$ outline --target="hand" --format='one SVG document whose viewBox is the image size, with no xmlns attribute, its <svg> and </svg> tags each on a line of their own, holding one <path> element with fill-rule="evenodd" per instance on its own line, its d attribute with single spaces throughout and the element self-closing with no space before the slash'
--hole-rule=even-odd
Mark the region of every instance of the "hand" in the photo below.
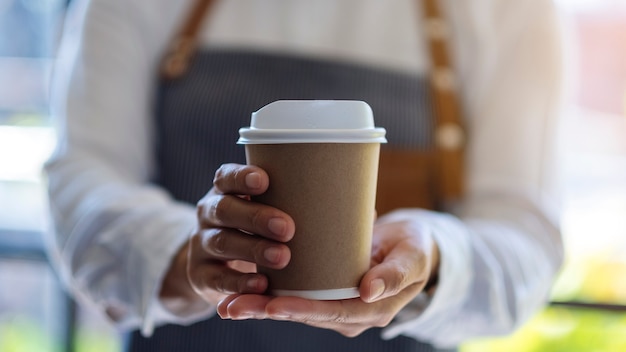
<svg viewBox="0 0 626 352">
<path fill-rule="evenodd" d="M 439 253 L 435 242 L 429 233 L 414 221 L 407 219 L 398 219 L 383 217 L 375 224 L 373 241 L 372 266 L 362 279 L 359 289 L 361 297 L 349 300 L 329 301 L 316 301 L 293 297 L 273 297 L 251 294 L 239 294 L 227 296 L 218 304 L 217 311 L 222 318 L 237 319 L 265 319 L 286 320 L 304 323 L 312 326 L 334 330 L 346 336 L 353 337 L 372 327 L 383 327 L 388 325 L 398 312 L 421 292 L 430 278 L 437 274 L 439 263 Z"/>
<path fill-rule="evenodd" d="M 165 277 L 160 294 L 160 298 L 167 308 L 176 313 L 183 313 L 207 303 L 214 305 L 229 294 L 239 293 L 262 294 L 267 288 L 267 278 L 263 275 L 256 273 L 256 264 L 278 269 L 286 267 L 290 259 L 290 250 L 284 243 L 292 239 L 295 229 L 294 221 L 287 214 L 275 208 L 250 201 L 250 197 L 264 193 L 269 185 L 269 176 L 259 167 L 230 164 L 225 164 L 218 169 L 213 182 L 214 186 L 197 204 L 198 227 L 187 243 L 179 251 Z"/>
</svg>

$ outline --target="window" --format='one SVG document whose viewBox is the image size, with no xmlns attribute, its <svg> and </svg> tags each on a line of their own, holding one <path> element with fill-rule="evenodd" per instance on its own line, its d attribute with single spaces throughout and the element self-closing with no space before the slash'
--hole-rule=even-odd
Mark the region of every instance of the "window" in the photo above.
<svg viewBox="0 0 626 352">
<path fill-rule="evenodd" d="M 48 107 L 48 86 L 58 38 L 67 0 L 0 0 L 0 289 L 0 351 L 53 351 L 70 350 L 68 342 L 75 342 L 78 351 L 116 351 L 119 344 L 112 329 L 92 314 L 78 309 L 77 316 L 81 323 L 76 331 L 69 328 L 75 315 L 73 303 L 61 288 L 55 274 L 47 264 L 42 241 L 43 233 L 46 229 L 47 206 L 41 171 L 43 162 L 48 158 L 55 144 L 55 135 L 51 128 Z"/>
</svg>

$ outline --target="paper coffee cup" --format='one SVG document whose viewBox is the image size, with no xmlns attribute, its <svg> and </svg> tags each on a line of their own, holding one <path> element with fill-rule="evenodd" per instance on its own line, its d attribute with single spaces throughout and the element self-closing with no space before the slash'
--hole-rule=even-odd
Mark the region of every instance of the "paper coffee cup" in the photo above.
<svg viewBox="0 0 626 352">
<path fill-rule="evenodd" d="M 295 220 L 295 236 L 287 244 L 292 252 L 290 263 L 282 270 L 259 267 L 259 272 L 268 276 L 270 294 L 285 295 L 324 300 L 355 298 L 359 296 L 358 287 L 361 279 L 370 266 L 371 249 L 380 143 L 386 143 L 384 128 L 375 128 L 372 109 L 363 101 L 276 101 L 253 113 L 250 127 L 240 129 L 239 144 L 245 144 L 247 163 L 261 167 L 268 173 L 270 181 L 268 191 L 252 200 L 276 207 L 290 215 Z"/>
</svg>

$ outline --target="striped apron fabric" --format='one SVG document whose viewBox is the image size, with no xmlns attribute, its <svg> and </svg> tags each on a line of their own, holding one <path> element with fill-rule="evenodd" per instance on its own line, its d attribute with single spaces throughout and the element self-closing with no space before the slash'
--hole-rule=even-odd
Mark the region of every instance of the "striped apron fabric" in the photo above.
<svg viewBox="0 0 626 352">
<path fill-rule="evenodd" d="M 251 113 L 272 101 L 284 99 L 346 99 L 366 101 L 372 108 L 376 125 L 386 128 L 389 146 L 427 151 L 432 149 L 433 116 L 427 78 L 339 62 L 315 60 L 294 56 L 263 54 L 251 51 L 212 50 L 197 53 L 188 72 L 183 78 L 162 82 L 159 89 L 156 110 L 157 125 L 158 165 L 156 183 L 168 190 L 175 199 L 195 204 L 211 188 L 215 171 L 221 164 L 230 162 L 245 163 L 244 147 L 236 144 L 239 127 L 249 126 Z M 130 337 L 127 348 L 133 352 L 184 351 L 299 351 L 342 351 L 438 351 L 431 346 L 403 336 L 388 340 L 380 339 L 380 329 L 371 329 L 355 338 L 346 338 L 336 332 L 295 323 L 266 320 L 228 321 L 216 317 L 188 326 L 167 325 L 156 329 L 152 337 L 145 338 L 135 331 Z"/>
</svg>

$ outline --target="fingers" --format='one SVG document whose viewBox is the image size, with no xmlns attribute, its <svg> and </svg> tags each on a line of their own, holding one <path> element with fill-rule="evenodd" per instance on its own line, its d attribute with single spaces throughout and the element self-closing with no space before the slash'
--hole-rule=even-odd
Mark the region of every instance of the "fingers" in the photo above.
<svg viewBox="0 0 626 352">
<path fill-rule="evenodd" d="M 261 169 L 254 166 L 231 164 L 225 164 L 218 169 L 215 175 L 213 188 L 198 202 L 197 211 L 199 229 L 190 241 L 190 250 L 187 265 L 187 277 L 195 293 L 209 301 L 215 303 L 226 294 L 243 293 L 261 294 L 267 289 L 267 277 L 254 272 L 257 265 L 278 269 L 284 268 L 290 260 L 290 252 L 288 247 L 280 242 L 290 241 L 295 231 L 295 225 L 291 217 L 279 210 L 269 206 L 249 201 L 248 197 L 264 193 L 269 185 L 269 176 Z M 235 263 L 249 263 L 253 270 L 243 270 Z"/>
<path fill-rule="evenodd" d="M 215 187 L 202 199 L 198 203 L 197 210 L 198 220 L 201 228 L 221 227 L 239 229 L 285 243 L 291 239 L 295 231 L 295 225 L 292 218 L 285 213 L 275 208 L 243 199 L 239 196 L 257 195 L 266 191 L 269 184 L 268 175 L 258 167 L 233 164 L 225 164 L 217 171 L 214 181 Z"/>
<path fill-rule="evenodd" d="M 332 301 L 321 301 L 311 300 L 295 297 L 278 297 L 266 306 L 266 311 L 269 316 L 275 319 L 300 321 L 313 325 L 321 323 L 327 324 L 352 324 L 361 323 L 364 316 L 372 316 L 373 306 L 368 307 L 362 304 L 359 299 L 342 300 Z M 357 310 L 357 306 L 360 314 L 354 314 Z"/>
<path fill-rule="evenodd" d="M 295 231 L 295 225 L 290 216 L 279 210 L 269 206 L 245 200 L 235 196 L 223 195 L 215 195 L 201 200 L 198 204 L 198 220 L 202 228 L 219 227 L 240 229 L 245 231 L 263 236 L 278 241 L 285 242 L 291 239 Z"/>
<path fill-rule="evenodd" d="M 222 194 L 258 195 L 264 193 L 267 189 L 269 185 L 269 177 L 265 171 L 255 166 L 234 164 L 223 164 L 216 172 L 213 182 L 216 192 Z"/>
<path fill-rule="evenodd" d="M 220 295 L 238 293 L 263 293 L 267 288 L 267 279 L 264 275 L 238 270 L 231 263 L 245 262 L 257 264 L 276 269 L 284 268 L 290 260 L 290 250 L 286 245 L 231 229 L 217 228 L 200 231 L 191 237 L 187 265 L 187 278 L 194 292 L 208 301 L 215 303 L 220 299 Z"/>
<path fill-rule="evenodd" d="M 357 299 L 334 301 L 320 301 L 310 300 L 294 297 L 272 297 L 257 295 L 232 295 L 225 298 L 218 304 L 217 311 L 221 318 L 238 320 L 245 319 L 271 319 L 298 322 L 316 327 L 334 330 L 348 337 L 353 337 L 372 327 L 383 327 L 388 325 L 399 310 L 420 291 L 414 286 L 410 286 L 406 290 L 395 296 L 380 302 L 369 304 Z"/>
<path fill-rule="evenodd" d="M 348 300 L 330 301 L 318 301 L 292 297 L 279 297 L 269 302 L 265 308 L 266 316 L 272 319 L 293 321 L 321 328 L 331 329 L 349 337 L 355 337 L 371 327 L 384 327 L 388 325 L 400 309 L 418 293 L 412 286 L 395 296 L 380 302 L 368 304 L 357 298 Z M 237 300 L 230 304 L 229 308 L 233 306 Z"/>
<path fill-rule="evenodd" d="M 189 265 L 187 272 L 188 279 L 194 291 L 200 296 L 204 298 L 208 301 L 214 300 L 216 293 L 223 294 L 246 293 L 263 293 L 267 288 L 267 278 L 262 275 L 254 273 L 242 273 L 232 269 L 222 263 L 211 261 L 207 261 L 197 265 Z"/>
<path fill-rule="evenodd" d="M 269 296 L 261 295 L 230 295 L 219 302 L 216 309 L 219 316 L 224 319 L 242 320 L 245 319 L 263 319 L 267 318 L 265 311 L 265 307 L 273 298 Z"/>
<path fill-rule="evenodd" d="M 202 246 L 203 240 L 198 232 L 190 240 L 188 250 L 186 272 L 186 278 L 195 294 L 211 304 L 216 304 L 226 295 L 237 293 L 252 293 L 259 294 L 266 291 L 268 285 L 266 276 L 255 273 L 243 272 L 236 270 L 229 266 L 228 262 L 212 259 L 210 257 Z"/>
<path fill-rule="evenodd" d="M 288 264 L 291 255 L 289 249 L 286 245 L 272 241 L 267 240 L 261 237 L 249 235 L 233 229 L 216 228 L 201 231 L 200 235 L 201 239 L 201 246 L 204 251 L 204 256 L 208 259 L 225 261 L 236 260 L 240 260 L 253 263 L 267 267 L 277 269 L 282 269 Z"/>
<path fill-rule="evenodd" d="M 381 257 L 380 262 L 367 272 L 361 281 L 359 291 L 364 302 L 375 302 L 396 295 L 412 285 L 416 285 L 423 289 L 431 274 L 433 265 L 439 259 L 436 255 L 437 247 L 431 236 L 425 235 L 423 231 L 412 230 L 412 235 L 406 235 L 406 223 L 397 223 L 396 224 L 386 225 L 385 230 L 389 233 L 377 247 L 377 251 L 373 253 L 373 257 Z"/>
<path fill-rule="evenodd" d="M 398 294 L 410 286 L 417 285 L 420 289 L 424 287 L 431 273 L 431 257 L 425 253 L 425 249 L 413 241 L 409 240 L 404 240 L 393 248 L 387 254 L 382 262 L 371 269 L 363 278 L 359 289 L 362 301 L 370 303 L 378 301 Z"/>
</svg>

